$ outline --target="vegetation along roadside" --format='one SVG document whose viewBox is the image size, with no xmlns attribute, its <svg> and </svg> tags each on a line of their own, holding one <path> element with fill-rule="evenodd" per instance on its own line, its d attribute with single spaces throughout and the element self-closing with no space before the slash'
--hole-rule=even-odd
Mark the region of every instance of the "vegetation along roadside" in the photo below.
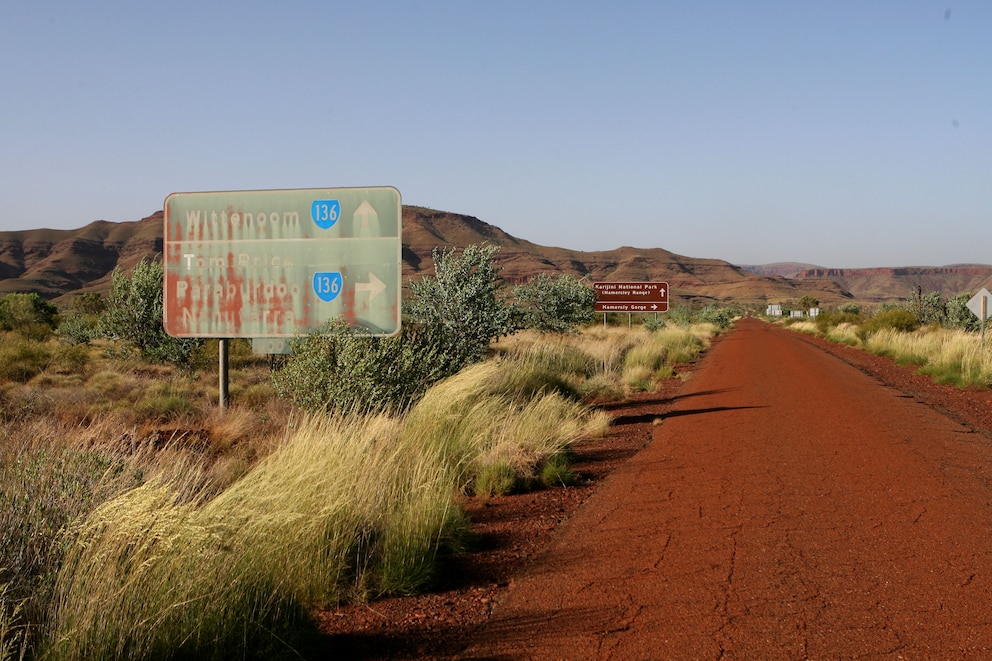
<svg viewBox="0 0 992 661">
<path fill-rule="evenodd" d="M 988 388 L 992 383 L 992 348 L 987 340 L 983 343 L 979 319 L 967 308 L 968 294 L 946 297 L 939 292 L 933 292 L 905 304 L 883 304 L 872 310 L 864 310 L 850 303 L 837 310 L 818 315 L 815 319 L 787 320 L 783 322 L 793 330 L 865 350 L 874 354 L 893 359 L 897 365 L 918 366 L 918 373 L 933 378 L 935 382 L 965 388 Z"/>
<path fill-rule="evenodd" d="M 37 296 L 9 294 L 0 306 L 4 337 L 0 366 L 0 549 L 0 659 L 295 657 L 314 633 L 313 612 L 329 605 L 415 592 L 431 585 L 448 561 L 462 553 L 471 527 L 461 503 L 521 490 L 553 488 L 570 483 L 569 454 L 572 443 L 604 434 L 610 420 L 598 405 L 621 400 L 673 376 L 672 365 L 696 356 L 733 315 L 725 310 L 676 310 L 663 322 L 626 328 L 591 324 L 591 287 L 575 278 L 541 279 L 507 290 L 500 282 L 489 247 L 471 247 L 460 253 L 438 253 L 436 275 L 411 285 L 403 333 L 394 338 L 371 338 L 337 328 L 297 339 L 295 353 L 281 364 L 251 355 L 245 342 L 232 342 L 232 408 L 223 414 L 214 407 L 217 391 L 204 367 L 216 361 L 216 347 L 207 341 L 180 347 L 161 334 L 161 264 L 146 261 L 130 273 L 118 273 L 109 297 L 82 296 L 69 311 L 50 310 Z"/>
</svg>

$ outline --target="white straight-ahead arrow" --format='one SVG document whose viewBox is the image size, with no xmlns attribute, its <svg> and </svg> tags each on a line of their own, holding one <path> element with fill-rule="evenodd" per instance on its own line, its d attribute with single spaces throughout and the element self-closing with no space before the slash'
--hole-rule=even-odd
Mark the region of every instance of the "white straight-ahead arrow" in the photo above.
<svg viewBox="0 0 992 661">
<path fill-rule="evenodd" d="M 374 273 L 369 272 L 369 282 L 359 282 L 355 284 L 356 292 L 360 292 L 364 291 L 369 292 L 369 301 L 373 300 L 384 291 L 386 287 L 385 283 L 378 278 Z"/>
<path fill-rule="evenodd" d="M 378 220 L 378 215 L 374 208 L 367 200 L 363 200 L 362 204 L 358 208 L 353 215 L 354 219 L 360 222 L 358 226 L 362 229 L 369 229 L 370 225 L 369 222 L 371 216 Z"/>
</svg>

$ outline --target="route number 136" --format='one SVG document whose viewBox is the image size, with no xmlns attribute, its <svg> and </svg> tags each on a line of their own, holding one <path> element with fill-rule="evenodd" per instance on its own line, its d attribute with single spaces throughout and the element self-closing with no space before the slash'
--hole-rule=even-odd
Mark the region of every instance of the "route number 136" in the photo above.
<svg viewBox="0 0 992 661">
<path fill-rule="evenodd" d="M 343 279 L 340 272 L 319 272 L 314 274 L 313 279 L 313 289 L 316 294 L 322 301 L 329 302 L 333 300 L 340 294 L 343 284 Z"/>
</svg>

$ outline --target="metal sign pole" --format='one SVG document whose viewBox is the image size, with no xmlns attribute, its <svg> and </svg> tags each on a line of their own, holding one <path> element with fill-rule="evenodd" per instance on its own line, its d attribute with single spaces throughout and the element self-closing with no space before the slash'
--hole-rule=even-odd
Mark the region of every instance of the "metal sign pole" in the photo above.
<svg viewBox="0 0 992 661">
<path fill-rule="evenodd" d="M 985 318 L 988 313 L 988 304 L 989 299 L 982 295 L 982 348 L 985 349 Z"/>
<path fill-rule="evenodd" d="M 219 363 L 219 408 L 225 411 L 228 407 L 229 377 L 228 344 L 229 340 L 226 338 L 221 338 L 218 345 Z"/>
</svg>

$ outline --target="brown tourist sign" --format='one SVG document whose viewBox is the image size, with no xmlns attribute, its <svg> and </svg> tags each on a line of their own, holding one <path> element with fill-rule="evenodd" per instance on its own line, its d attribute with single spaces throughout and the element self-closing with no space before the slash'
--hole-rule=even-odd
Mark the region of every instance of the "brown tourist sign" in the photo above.
<svg viewBox="0 0 992 661">
<path fill-rule="evenodd" d="M 594 308 L 596 312 L 664 312 L 668 311 L 669 293 L 668 283 L 662 282 L 601 282 L 592 284 L 597 292 L 597 300 Z"/>
</svg>

